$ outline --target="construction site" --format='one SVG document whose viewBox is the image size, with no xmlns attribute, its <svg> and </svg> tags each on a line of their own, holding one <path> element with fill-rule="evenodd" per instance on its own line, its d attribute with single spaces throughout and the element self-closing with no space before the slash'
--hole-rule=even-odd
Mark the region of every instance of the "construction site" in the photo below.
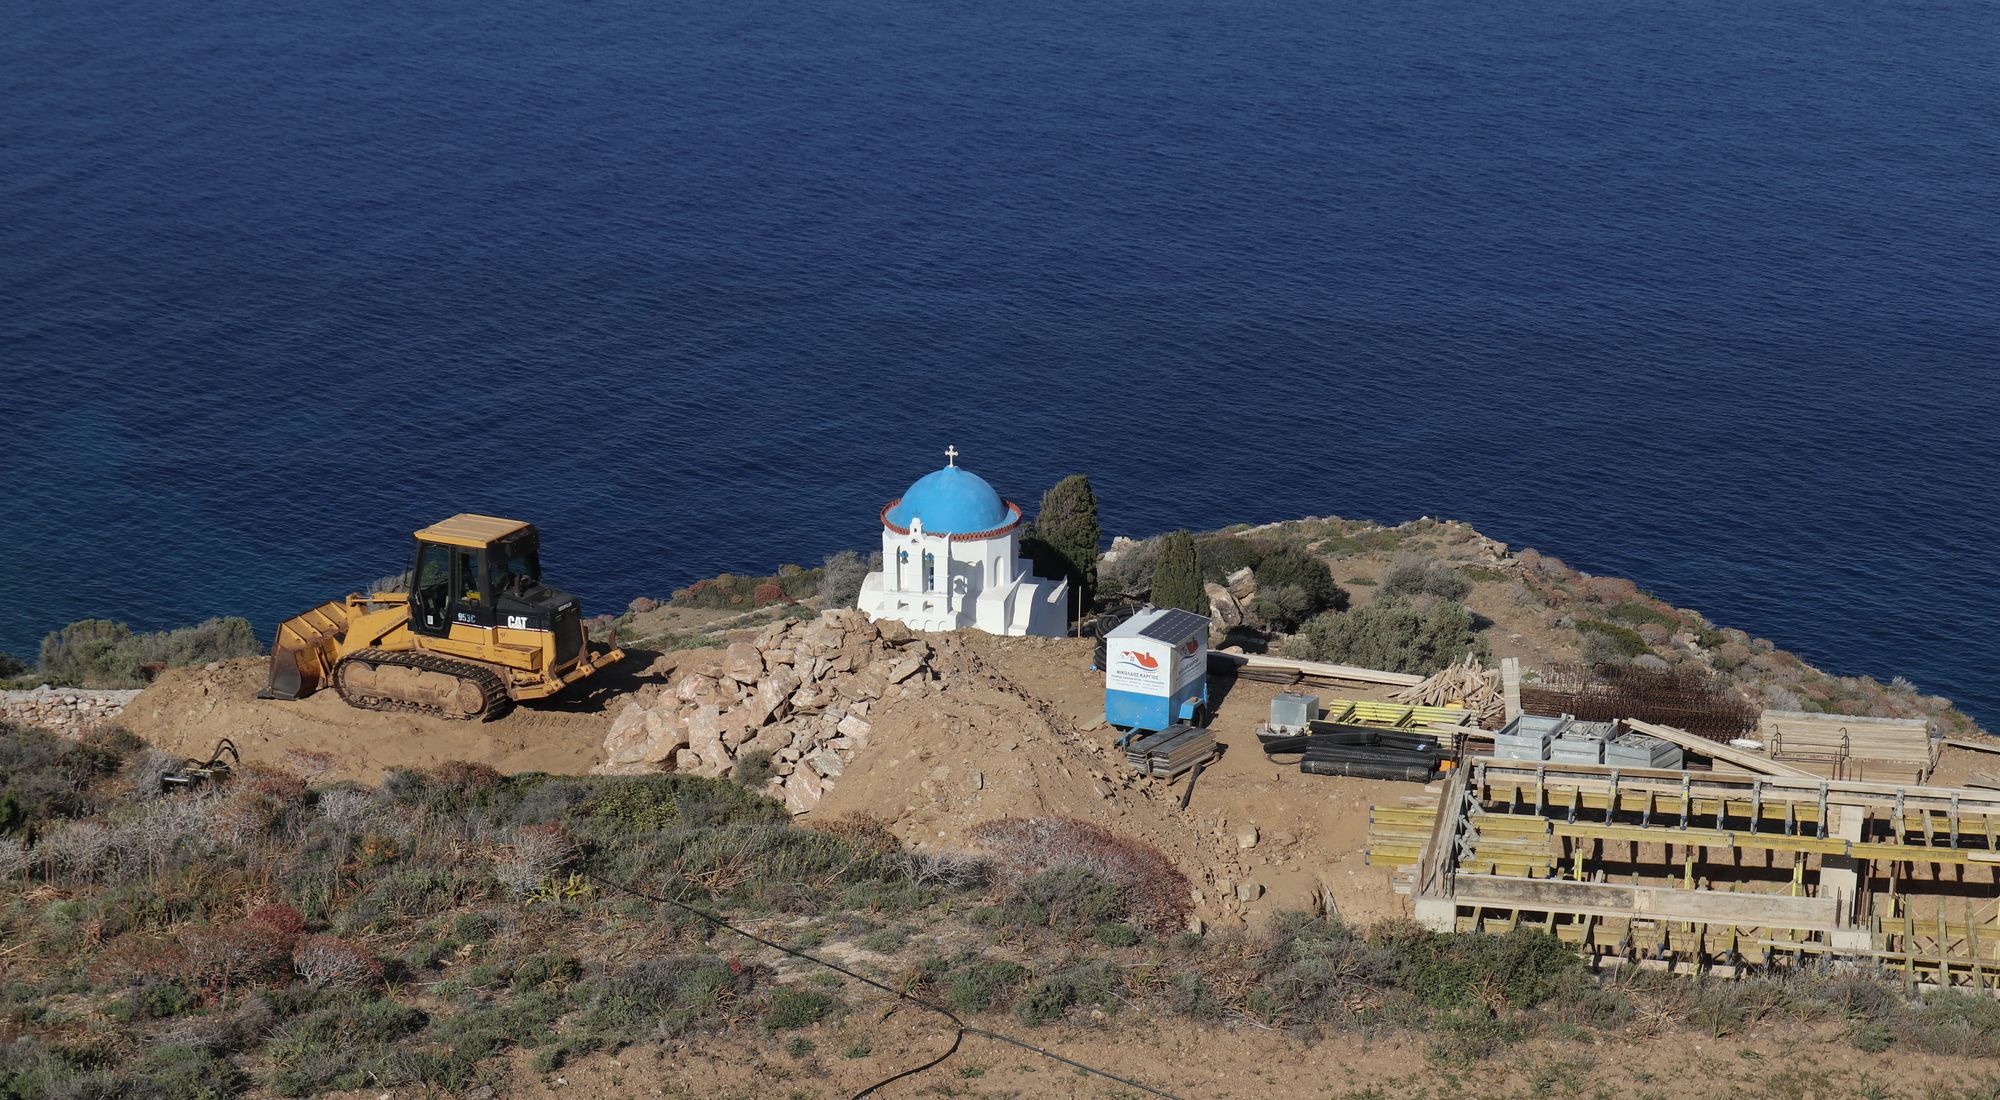
<svg viewBox="0 0 2000 1100">
<path fill-rule="evenodd" d="M 1928 717 L 1855 716 L 1768 706 L 1687 658 L 1670 671 L 1586 660 L 1499 590 L 1472 591 L 1497 655 L 1461 655 L 1421 673 L 1277 655 L 1245 640 L 1256 593 L 1242 575 L 1209 586 L 1211 615 L 1140 604 L 1103 607 L 1066 637 L 915 628 L 892 615 L 785 603 L 746 614 L 661 605 L 627 616 L 631 642 L 585 635 L 572 598 L 493 563 L 534 562 L 531 525 L 460 516 L 417 532 L 418 553 L 449 560 L 429 592 L 356 594 L 288 620 L 271 655 L 165 669 L 109 720 L 139 737 L 167 795 L 127 810 L 144 834 L 112 820 L 53 826 L 35 844 L 36 905 L 98 897 L 141 977 L 160 967 L 225 1008 L 235 963 L 216 985 L 202 968 L 212 924 L 236 936 L 281 881 L 321 953 L 414 977 L 391 998 L 436 1014 L 434 1026 L 266 1067 L 254 1041 L 234 1061 L 302 1096 L 350 1081 L 413 1082 L 410 1055 L 483 1020 L 495 968 L 570 953 L 543 1032 L 492 1038 L 436 1080 L 462 1090 L 502 1058 L 521 1095 L 619 1095 L 635 1054 L 581 1058 L 603 1043 L 650 1043 L 652 1015 L 592 1024 L 631 975 L 702 962 L 738 991 L 694 1009 L 705 1028 L 645 1055 L 689 1095 L 751 1095 L 765 1076 L 805 1072 L 837 1095 L 859 1095 L 979 1033 L 993 1040 L 959 1078 L 1003 1061 L 1015 1075 L 1046 1068 L 1001 1031 L 1062 1022 L 1053 1042 L 1107 1090 L 1078 1092 L 1048 1077 L 965 1083 L 966 1095 L 1321 1095 L 1324 1066 L 1342 1066 L 1350 1096 L 1433 1095 L 1473 1063 L 1496 1095 L 1546 1095 L 1551 1072 L 1585 1090 L 1606 1071 L 1627 1091 L 1683 1066 L 1701 1034 L 1632 1023 L 1633 1004 L 1705 1004 L 1715 983 L 1766 991 L 1851 977 L 1902 994 L 1904 1027 L 1939 993 L 1984 1003 L 2000 984 L 2000 782 L 1983 770 L 2000 743 Z M 240 859 L 246 843 L 262 870 L 218 919 L 153 930 L 112 915 L 135 895 L 110 888 Z M 1772 1066 L 1842 1051 L 1854 1026 L 1800 1010 L 1801 1025 L 1731 1038 Z M 802 999 L 828 1005 L 801 1034 L 734 1047 L 741 1013 L 773 1013 Z M 1912 1040 L 1915 1057 L 1976 1083 L 1956 1022 Z M 1570 984 L 1515 995 L 1499 984 L 1523 950 Z M 1765 1092 L 1776 1078 L 1750 1062 L 1704 1068 L 1729 1087 Z M 1087 909 L 1040 900 L 1058 881 L 1112 887 Z M 74 736 L 106 722 L 95 707 L 39 701 Z M 1618 1064 L 1587 1075 L 1577 1033 L 1622 1044 Z M 679 898 L 710 907 L 714 938 L 662 917 Z M 1868 1095 L 1896 1095 L 1850 1054 L 1837 1072 Z M 874 999 L 907 1002 L 918 1014 L 838 1012 Z M 833 863 L 792 872 L 798 851 L 831 852 Z M 283 987 L 304 963 L 285 963 L 260 979 Z M 838 1062 L 810 1056 L 813 1042 L 851 1052 Z M 1343 559 L 1350 578 L 1392 562 Z M 1672 642 L 1696 656 L 1698 620 Z M 1461 538 L 1487 564 L 1512 559 Z M 657 645 L 680 631 L 704 644 Z"/>
</svg>

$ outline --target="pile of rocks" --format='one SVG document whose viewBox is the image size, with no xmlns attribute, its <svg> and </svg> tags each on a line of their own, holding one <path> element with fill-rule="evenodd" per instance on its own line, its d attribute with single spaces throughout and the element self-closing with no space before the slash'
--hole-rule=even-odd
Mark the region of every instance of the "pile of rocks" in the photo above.
<svg viewBox="0 0 2000 1100">
<path fill-rule="evenodd" d="M 774 774 L 766 785 L 798 814 L 811 810 L 873 733 L 870 711 L 886 700 L 931 690 L 933 648 L 897 621 L 872 622 L 856 609 L 829 610 L 816 619 L 773 624 L 753 641 L 730 644 L 720 662 L 685 674 L 663 693 L 634 699 L 617 715 L 605 742 L 605 761 L 595 770 L 613 775 L 672 771 L 704 776 L 727 776 L 744 756 L 760 750 L 771 754 Z"/>
<path fill-rule="evenodd" d="M 57 688 L 44 685 L 32 690 L 0 691 L 0 719 L 75 736 L 116 717 L 126 704 L 139 694 L 138 690 L 101 690 Z"/>
</svg>

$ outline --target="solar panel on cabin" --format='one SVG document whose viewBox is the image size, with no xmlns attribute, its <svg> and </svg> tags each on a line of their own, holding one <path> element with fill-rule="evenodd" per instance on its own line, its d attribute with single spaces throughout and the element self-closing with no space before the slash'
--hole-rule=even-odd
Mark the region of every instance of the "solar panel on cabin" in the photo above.
<svg viewBox="0 0 2000 1100">
<path fill-rule="evenodd" d="M 1182 609 L 1169 609 L 1137 633 L 1141 636 L 1169 643 L 1177 643 L 1208 631 L 1209 623 L 1207 618 Z"/>
</svg>

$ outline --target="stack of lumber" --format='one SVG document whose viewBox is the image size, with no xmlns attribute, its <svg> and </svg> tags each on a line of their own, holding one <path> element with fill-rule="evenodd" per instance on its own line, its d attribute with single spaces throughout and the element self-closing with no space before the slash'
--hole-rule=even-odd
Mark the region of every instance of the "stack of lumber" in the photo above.
<svg viewBox="0 0 2000 1100">
<path fill-rule="evenodd" d="M 1139 774 L 1168 778 L 1176 776 L 1211 758 L 1215 751 L 1215 738 L 1209 729 L 1186 723 L 1176 723 L 1165 730 L 1142 737 L 1129 743 L 1127 747 L 1127 761 Z"/>
<path fill-rule="evenodd" d="M 1925 719 L 1894 719 L 1766 709 L 1760 716 L 1757 736 L 1772 759 L 1784 761 L 1820 776 L 1868 782 L 1909 784 L 1925 782 L 1937 758 L 1929 724 Z"/>
<path fill-rule="evenodd" d="M 1438 800 L 1437 794 L 1405 796 L 1395 805 L 1376 804 L 1370 807 L 1366 861 L 1370 866 L 1397 868 L 1391 884 L 1396 893 L 1407 894 L 1413 892 L 1409 872 L 1420 861 L 1424 847 L 1435 828 Z"/>
<path fill-rule="evenodd" d="M 1472 712 L 1481 727 L 1492 728 L 1505 719 L 1505 707 L 1499 671 L 1485 668 L 1469 653 L 1463 660 L 1406 689 L 1392 694 L 1391 698 L 1397 702 L 1428 706 L 1457 706 Z"/>
</svg>

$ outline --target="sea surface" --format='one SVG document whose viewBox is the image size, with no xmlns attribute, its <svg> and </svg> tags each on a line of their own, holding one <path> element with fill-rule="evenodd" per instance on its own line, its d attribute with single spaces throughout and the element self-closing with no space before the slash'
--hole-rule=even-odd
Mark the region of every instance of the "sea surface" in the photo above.
<svg viewBox="0 0 2000 1100">
<path fill-rule="evenodd" d="M 1088 472 L 1112 534 L 1335 514 L 1395 521 L 1438 514 L 1642 586 L 1848 674 L 1902 675 L 2000 724 L 2000 23 L 1991 4 L 1902 0 L 1344 0 L 362 0 L 18 1 L 0 7 L 0 646 L 31 654 L 47 630 L 92 615 L 156 629 L 238 612 L 267 632 L 280 618 L 403 567 L 412 529 L 462 509 L 529 518 L 543 526 L 547 573 L 602 612 L 725 569 L 756 571 L 875 544 L 877 510 L 956 445 L 962 462 L 1029 507 L 1062 474 Z"/>
</svg>

